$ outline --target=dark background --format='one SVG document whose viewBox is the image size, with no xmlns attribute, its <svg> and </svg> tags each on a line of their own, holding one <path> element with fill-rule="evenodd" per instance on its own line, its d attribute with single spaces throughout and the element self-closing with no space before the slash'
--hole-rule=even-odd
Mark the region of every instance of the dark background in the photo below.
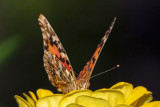
<svg viewBox="0 0 160 107">
<path fill-rule="evenodd" d="M 22 96 L 23 92 L 27 93 L 29 90 L 34 92 L 39 88 L 51 89 L 53 92 L 57 92 L 55 87 L 51 85 L 45 72 L 43 65 L 43 44 L 41 32 L 37 20 L 40 13 L 45 15 L 57 33 L 69 57 L 75 72 L 78 73 L 82 70 L 84 65 L 91 57 L 105 31 L 107 30 L 114 17 L 118 17 L 116 23 L 94 69 L 93 75 L 104 71 L 119 64 L 120 68 L 94 78 L 90 80 L 91 84 L 90 89 L 95 90 L 100 88 L 109 87 L 118 82 L 123 81 L 131 83 L 135 86 L 144 86 L 153 93 L 154 100 L 160 100 L 160 54 L 159 50 L 160 40 L 159 22 L 160 16 L 157 14 L 160 13 L 160 6 L 158 0 L 78 0 L 5 0 L 0 0 L 0 107 L 16 107 L 17 105 L 14 99 L 15 94 Z"/>
</svg>

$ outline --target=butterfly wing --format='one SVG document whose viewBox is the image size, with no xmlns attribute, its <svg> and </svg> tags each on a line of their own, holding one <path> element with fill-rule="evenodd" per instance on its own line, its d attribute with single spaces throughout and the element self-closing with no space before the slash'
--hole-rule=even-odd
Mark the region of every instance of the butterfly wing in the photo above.
<svg viewBox="0 0 160 107">
<path fill-rule="evenodd" d="M 63 93 L 67 93 L 70 91 L 75 90 L 76 86 L 75 81 L 76 81 L 74 72 L 72 68 L 71 64 L 65 50 L 64 49 L 58 37 L 53 29 L 46 18 L 42 15 L 40 15 L 38 20 L 40 25 L 43 37 L 44 51 L 44 56 L 43 58 L 44 62 L 44 66 L 47 73 L 50 81 L 51 81 L 52 85 L 53 85 L 59 90 L 57 91 L 62 91 Z"/>
<path fill-rule="evenodd" d="M 107 40 L 112 29 L 116 20 L 116 19 L 115 17 L 109 28 L 106 32 L 104 36 L 101 40 L 101 41 L 98 45 L 96 50 L 93 55 L 90 61 L 87 62 L 83 69 L 80 73 L 79 76 L 78 75 L 76 82 L 77 80 L 77 89 L 85 89 L 89 88 L 90 82 L 89 84 L 89 80 L 91 76 L 93 70 L 99 56 L 101 52 L 101 49 L 102 51 L 104 45 Z"/>
</svg>

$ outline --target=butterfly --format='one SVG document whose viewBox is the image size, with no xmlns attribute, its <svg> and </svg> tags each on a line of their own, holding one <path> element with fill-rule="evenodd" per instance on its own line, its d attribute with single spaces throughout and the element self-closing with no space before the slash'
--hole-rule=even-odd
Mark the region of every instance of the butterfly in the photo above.
<svg viewBox="0 0 160 107">
<path fill-rule="evenodd" d="M 79 74 L 77 78 L 76 77 L 66 52 L 62 45 L 62 44 L 59 39 L 53 28 L 51 26 L 47 19 L 46 19 L 44 15 L 40 14 L 39 18 L 38 19 L 40 27 L 42 32 L 43 38 L 44 54 L 43 58 L 44 64 L 45 69 L 48 75 L 48 77 L 53 86 L 55 86 L 59 92 L 63 92 L 63 94 L 65 94 L 71 91 L 75 90 L 79 90 L 88 89 L 90 85 L 90 83 L 89 81 L 95 65 L 103 47 L 106 41 L 107 40 L 112 29 L 116 20 L 116 18 L 114 18 L 109 28 L 105 33 L 104 37 L 101 40 L 97 47 L 97 48 L 94 53 L 90 60 L 87 62 L 83 69 Z"/>
</svg>

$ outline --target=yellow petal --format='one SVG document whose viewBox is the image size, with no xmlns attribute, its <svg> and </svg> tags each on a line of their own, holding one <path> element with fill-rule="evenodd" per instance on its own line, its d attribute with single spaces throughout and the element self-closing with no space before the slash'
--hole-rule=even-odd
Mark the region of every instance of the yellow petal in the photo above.
<svg viewBox="0 0 160 107">
<path fill-rule="evenodd" d="M 30 104 L 31 104 L 32 107 L 35 107 L 35 101 L 28 96 L 27 94 L 23 93 L 23 94 L 28 102 Z"/>
<path fill-rule="evenodd" d="M 64 107 L 71 103 L 74 103 L 76 98 L 77 97 L 81 95 L 91 95 L 92 93 L 92 91 L 90 90 L 74 90 L 76 91 L 72 91 L 64 96 L 60 102 L 59 105 L 59 107 Z"/>
<path fill-rule="evenodd" d="M 75 103 L 80 104 L 78 105 L 82 105 L 86 107 L 112 107 L 109 102 L 101 98 L 97 98 L 89 96 L 83 95 L 82 96 L 78 96 L 75 101 Z"/>
<path fill-rule="evenodd" d="M 147 89 L 141 86 L 137 86 L 139 87 L 134 88 L 131 95 L 126 99 L 125 104 L 130 105 L 138 100 L 144 95 L 146 94 L 147 90 Z"/>
<path fill-rule="evenodd" d="M 50 90 L 42 89 L 38 89 L 37 91 L 37 95 L 39 99 L 42 98 L 53 95 L 53 94 Z"/>
<path fill-rule="evenodd" d="M 32 107 L 28 102 L 21 97 L 17 95 L 15 95 L 14 98 L 15 98 L 17 103 L 18 103 L 19 107 Z"/>
<path fill-rule="evenodd" d="M 144 95 L 138 100 L 131 105 L 137 107 L 138 107 L 145 104 L 150 102 L 151 100 L 152 102 L 153 96 L 152 98 L 152 93 L 150 91 L 146 91 L 148 92 Z"/>
<path fill-rule="evenodd" d="M 116 89 L 120 91 L 124 94 L 126 100 L 131 93 L 132 93 L 133 89 L 133 85 L 125 82 L 120 82 L 116 84 L 111 87 L 110 89 Z"/>
<path fill-rule="evenodd" d="M 160 107 L 160 101 L 154 101 L 149 103 L 148 103 L 142 106 L 139 107 Z"/>
<path fill-rule="evenodd" d="M 123 93 L 117 90 L 111 89 L 102 89 L 95 91 L 91 96 L 93 97 L 105 99 L 105 100 L 109 101 L 112 106 L 114 106 L 118 104 L 123 104 L 124 102 L 124 97 Z"/>
<path fill-rule="evenodd" d="M 63 95 L 64 94 L 54 94 L 54 95 L 46 97 L 43 98 L 38 100 L 36 104 L 36 107 L 58 107 L 59 101 L 62 99 Z"/>
<path fill-rule="evenodd" d="M 127 105 L 123 104 L 118 105 L 114 106 L 115 107 L 134 107 L 132 106 Z"/>
<path fill-rule="evenodd" d="M 32 99 L 36 102 L 37 102 L 37 99 L 35 95 L 32 91 L 27 92 L 29 93 Z"/>
<path fill-rule="evenodd" d="M 77 103 L 72 103 L 66 106 L 67 107 L 84 107 L 84 106 L 76 104 Z"/>
</svg>

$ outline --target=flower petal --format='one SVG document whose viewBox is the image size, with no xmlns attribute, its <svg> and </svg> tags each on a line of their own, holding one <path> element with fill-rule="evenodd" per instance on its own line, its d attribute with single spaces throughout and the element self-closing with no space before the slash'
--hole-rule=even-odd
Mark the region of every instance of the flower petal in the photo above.
<svg viewBox="0 0 160 107">
<path fill-rule="evenodd" d="M 144 106 L 139 106 L 142 107 L 160 107 L 160 101 L 154 101 L 149 103 L 142 105 Z"/>
<path fill-rule="evenodd" d="M 124 102 L 124 97 L 123 93 L 117 90 L 111 89 L 99 89 L 101 90 L 96 90 L 91 96 L 93 97 L 105 99 L 105 100 L 109 101 L 112 106 L 114 106 L 118 104 L 123 104 Z"/>
<path fill-rule="evenodd" d="M 126 82 L 120 82 L 116 84 L 111 87 L 110 89 L 116 89 L 120 91 L 124 94 L 126 100 L 131 93 L 132 93 L 133 89 L 133 85 Z"/>
<path fill-rule="evenodd" d="M 58 105 L 63 96 L 63 94 L 54 94 L 54 95 L 46 97 L 43 98 L 38 100 L 36 104 L 36 107 L 58 107 Z"/>
<path fill-rule="evenodd" d="M 72 103 L 66 106 L 67 107 L 84 107 L 84 106 L 76 104 L 77 103 Z"/>
<path fill-rule="evenodd" d="M 18 103 L 19 107 L 32 107 L 28 102 L 21 97 L 17 95 L 15 95 L 14 98 L 15 98 L 17 103 Z"/>
<path fill-rule="evenodd" d="M 147 90 L 147 89 L 141 86 L 137 86 L 139 87 L 134 88 L 134 90 L 133 90 L 131 95 L 126 99 L 125 104 L 130 105 L 137 101 L 139 99 L 146 94 Z"/>
<path fill-rule="evenodd" d="M 101 98 L 97 98 L 89 96 L 83 95 L 82 96 L 78 96 L 75 101 L 75 103 L 80 104 L 78 105 L 82 105 L 86 107 L 112 107 L 109 102 Z"/>
<path fill-rule="evenodd" d="M 62 99 L 59 104 L 59 107 L 64 107 L 71 103 L 74 103 L 76 98 L 81 95 L 91 95 L 92 93 L 92 91 L 90 90 L 85 90 L 87 89 L 83 90 L 78 90 L 72 91 L 66 94 Z"/>
<path fill-rule="evenodd" d="M 31 91 L 27 92 L 29 93 L 32 99 L 36 102 L 37 102 L 37 99 L 35 94 Z"/>
<path fill-rule="evenodd" d="M 49 96 L 54 95 L 50 90 L 42 89 L 38 89 L 37 91 L 37 95 L 39 99 Z"/>
<path fill-rule="evenodd" d="M 32 107 L 35 107 L 35 101 L 26 94 L 24 92 L 23 94 L 28 102 L 28 103 L 32 105 Z"/>
<path fill-rule="evenodd" d="M 152 98 L 152 93 L 150 91 L 146 91 L 148 92 L 144 95 L 138 100 L 134 103 L 131 105 L 134 106 L 139 107 L 140 106 L 150 102 L 151 100 L 152 102 L 153 96 Z"/>
</svg>

